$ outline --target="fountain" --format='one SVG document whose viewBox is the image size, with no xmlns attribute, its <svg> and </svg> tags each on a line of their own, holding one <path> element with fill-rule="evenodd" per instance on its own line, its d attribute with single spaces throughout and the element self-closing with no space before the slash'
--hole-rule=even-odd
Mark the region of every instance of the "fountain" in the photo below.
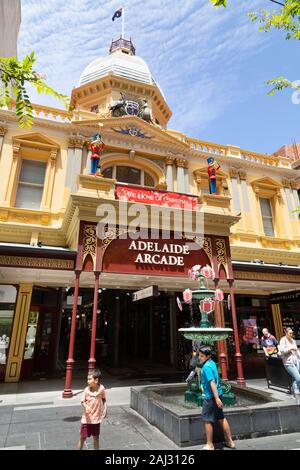
<svg viewBox="0 0 300 470">
<path fill-rule="evenodd" d="M 197 366 L 197 374 L 187 387 L 186 383 L 168 384 L 154 384 L 131 387 L 131 408 L 144 417 L 151 425 L 155 426 L 177 445 L 182 447 L 197 445 L 206 441 L 204 428 L 201 424 L 201 405 L 202 401 L 201 378 L 201 368 Z M 275 397 L 269 392 L 226 382 L 222 382 L 222 388 L 227 401 L 226 417 L 228 418 L 234 439 L 241 439 L 300 431 L 300 407 L 292 399 Z M 210 267 L 203 268 L 196 266 L 190 271 L 190 276 L 200 282 L 200 288 L 194 291 L 186 290 L 183 295 L 185 303 L 189 304 L 191 316 L 191 327 L 178 330 L 189 340 L 200 341 L 206 344 L 212 345 L 217 341 L 226 339 L 232 330 L 228 328 L 214 327 L 209 320 L 214 309 L 215 303 L 223 301 L 223 293 L 217 289 L 208 289 L 207 284 L 210 277 L 213 281 L 213 274 Z M 200 303 L 201 318 L 199 326 L 194 325 L 194 313 L 193 308 Z M 214 430 L 214 442 L 222 442 L 224 438 L 216 426 Z M 182 303 L 178 298 L 178 306 L 182 309 Z"/>
<path fill-rule="evenodd" d="M 199 280 L 199 289 L 193 291 L 186 289 L 183 293 L 184 303 L 189 305 L 190 309 L 191 323 L 191 327 L 178 329 L 186 339 L 199 342 L 203 345 L 213 346 L 215 342 L 224 340 L 234 331 L 230 328 L 215 327 L 209 319 L 212 315 L 215 308 L 216 302 L 222 302 L 224 298 L 223 292 L 219 289 L 208 289 L 208 279 L 214 279 L 214 273 L 210 266 L 201 267 L 200 265 L 195 265 L 189 272 L 189 277 L 194 280 Z M 195 403 L 199 406 L 202 406 L 203 397 L 203 393 L 201 381 L 201 366 L 199 361 L 194 356 L 195 366 L 195 371 L 192 371 L 187 380 L 188 385 L 188 389 L 185 393 L 185 401 Z M 235 396 L 229 383 L 221 380 L 220 382 L 223 392 L 223 401 L 225 406 L 230 406 L 235 404 L 236 400 Z M 194 320 L 193 310 L 194 306 L 199 304 L 201 315 L 200 326 L 193 326 Z M 177 298 L 178 307 L 182 310 L 182 302 Z"/>
</svg>

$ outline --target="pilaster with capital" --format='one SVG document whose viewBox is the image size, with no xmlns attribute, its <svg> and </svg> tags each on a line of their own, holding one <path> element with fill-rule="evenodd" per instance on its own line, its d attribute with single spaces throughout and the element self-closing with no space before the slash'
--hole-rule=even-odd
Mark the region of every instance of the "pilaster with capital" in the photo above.
<svg viewBox="0 0 300 470">
<path fill-rule="evenodd" d="M 11 201 L 13 192 L 14 185 L 16 184 L 16 177 L 18 168 L 20 164 L 20 146 L 19 144 L 15 142 L 12 147 L 13 152 L 12 159 L 9 176 L 5 193 L 4 194 L 4 199 L 1 205 L 8 207 L 11 205 Z"/>
<path fill-rule="evenodd" d="M 52 197 L 53 193 L 54 185 L 55 171 L 57 158 L 58 150 L 57 148 L 52 148 L 50 152 L 50 157 L 46 175 L 45 180 L 43 197 L 41 205 L 41 208 L 46 211 L 47 210 L 51 210 Z"/>
<path fill-rule="evenodd" d="M 186 193 L 187 191 L 185 177 L 185 169 L 188 168 L 188 161 L 183 158 L 178 158 L 176 159 L 177 171 L 177 191 L 180 193 Z"/>
<path fill-rule="evenodd" d="M 173 191 L 174 189 L 173 175 L 173 171 L 175 160 L 175 158 L 173 157 L 168 156 L 165 158 L 166 170 L 166 174 L 167 190 L 169 191 Z"/>
<path fill-rule="evenodd" d="M 71 190 L 71 192 L 77 192 L 77 178 L 81 173 L 82 168 L 83 150 L 84 147 L 87 143 L 87 138 L 83 136 L 78 134 L 79 135 L 71 135 L 69 139 L 68 146 L 68 158 L 66 171 L 65 186 Z M 86 163 L 89 164 L 89 162 Z"/>
</svg>

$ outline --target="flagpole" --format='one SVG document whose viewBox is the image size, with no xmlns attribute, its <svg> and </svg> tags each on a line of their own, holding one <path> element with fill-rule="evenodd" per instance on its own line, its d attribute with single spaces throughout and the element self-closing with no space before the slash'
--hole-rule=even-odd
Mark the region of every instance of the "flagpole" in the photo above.
<svg viewBox="0 0 300 470">
<path fill-rule="evenodd" d="M 122 29 L 121 38 L 125 39 L 124 38 L 124 31 L 125 15 L 125 9 L 123 6 L 122 11 Z"/>
</svg>

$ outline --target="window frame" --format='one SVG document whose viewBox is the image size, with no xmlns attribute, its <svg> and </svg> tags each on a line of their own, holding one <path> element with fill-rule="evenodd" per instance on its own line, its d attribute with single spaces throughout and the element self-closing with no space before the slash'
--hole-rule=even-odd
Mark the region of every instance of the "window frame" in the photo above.
<svg viewBox="0 0 300 470">
<path fill-rule="evenodd" d="M 124 162 L 125 163 L 121 162 L 119 163 L 111 164 L 107 164 L 107 166 L 102 169 L 103 173 L 110 168 L 112 168 L 112 174 L 111 178 L 116 180 L 119 183 L 129 184 L 133 185 L 137 185 L 143 187 L 155 188 L 157 183 L 156 184 L 156 179 L 149 171 L 144 169 L 144 168 L 137 166 L 129 165 Z M 119 181 L 117 178 L 117 167 L 125 167 L 132 168 L 139 171 L 140 173 L 140 183 L 129 183 L 125 181 Z M 149 175 L 152 179 L 153 181 L 153 186 L 146 186 L 145 183 L 145 174 Z"/>
<path fill-rule="evenodd" d="M 272 237 L 272 238 L 276 237 L 275 222 L 273 209 L 272 198 L 271 198 L 260 196 L 259 199 L 260 208 L 261 212 L 262 222 L 263 226 L 264 234 L 266 237 Z M 270 216 L 264 216 L 263 213 L 262 209 L 262 205 L 261 201 L 264 200 L 268 201 L 271 214 Z M 273 231 L 272 235 L 267 234 L 266 231 L 265 225 L 264 223 L 265 219 L 271 220 L 272 224 L 272 227 Z"/>
<path fill-rule="evenodd" d="M 41 210 L 42 203 L 45 189 L 45 185 L 47 169 L 47 164 L 48 163 L 43 160 L 39 160 L 26 158 L 22 158 L 21 161 L 19 171 L 18 181 L 17 181 L 15 194 L 14 201 L 14 207 L 17 209 L 40 210 Z M 39 208 L 35 208 L 27 207 L 16 206 L 17 196 L 18 196 L 18 192 L 20 185 L 22 186 L 26 186 L 32 188 L 36 187 L 37 188 L 42 188 L 42 192 L 40 200 Z M 36 183 L 32 183 L 20 180 L 22 171 L 22 168 L 25 161 L 36 162 L 44 163 L 44 179 L 43 184 Z"/>
</svg>

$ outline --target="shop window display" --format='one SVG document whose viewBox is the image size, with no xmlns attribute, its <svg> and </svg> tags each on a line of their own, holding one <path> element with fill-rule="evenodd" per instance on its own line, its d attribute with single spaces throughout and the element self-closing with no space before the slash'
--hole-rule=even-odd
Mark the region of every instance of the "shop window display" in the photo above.
<svg viewBox="0 0 300 470">
<path fill-rule="evenodd" d="M 17 292 L 16 288 L 14 286 L 6 285 L 0 285 L 0 365 L 6 365 L 11 334 L 15 307 L 15 303 Z"/>
<path fill-rule="evenodd" d="M 38 321 L 38 317 L 39 313 L 35 311 L 31 311 L 29 317 L 25 346 L 24 355 L 24 359 L 32 359 L 34 354 L 34 350 L 36 339 L 36 334 Z"/>
<path fill-rule="evenodd" d="M 280 308 L 282 320 L 282 324 L 283 328 L 287 328 L 288 327 L 292 328 L 292 329 L 294 333 L 294 338 L 298 346 L 300 345 L 300 317 L 299 302 L 292 302 L 290 303 L 280 304 Z"/>
</svg>

